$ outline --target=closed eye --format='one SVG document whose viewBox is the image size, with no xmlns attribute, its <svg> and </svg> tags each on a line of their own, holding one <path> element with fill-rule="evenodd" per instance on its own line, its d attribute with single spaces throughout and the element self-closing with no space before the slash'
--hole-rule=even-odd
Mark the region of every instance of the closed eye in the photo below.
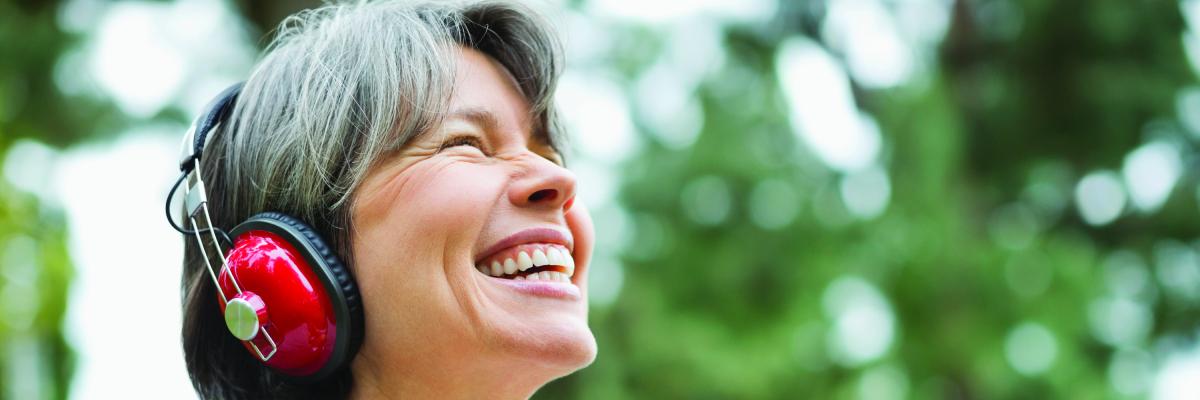
<svg viewBox="0 0 1200 400">
<path fill-rule="evenodd" d="M 450 138 L 441 144 L 438 150 L 440 152 L 447 149 L 460 146 L 468 146 L 477 148 L 482 152 L 487 153 L 482 141 L 478 137 L 467 135 L 458 135 Z"/>
</svg>

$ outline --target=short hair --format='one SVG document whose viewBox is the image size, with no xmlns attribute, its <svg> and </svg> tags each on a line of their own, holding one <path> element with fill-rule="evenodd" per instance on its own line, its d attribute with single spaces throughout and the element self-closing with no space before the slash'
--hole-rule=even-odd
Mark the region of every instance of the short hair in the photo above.
<svg viewBox="0 0 1200 400">
<path fill-rule="evenodd" d="M 530 8 L 511 1 L 390 1 L 333 3 L 290 16 L 279 25 L 276 36 L 249 77 L 228 120 L 217 128 L 202 161 L 214 226 L 226 229 L 262 211 L 279 211 L 300 218 L 321 234 L 350 266 L 351 208 L 355 191 L 369 170 L 417 135 L 437 126 L 448 110 L 456 71 L 455 54 L 462 47 L 473 48 L 497 60 L 512 76 L 531 107 L 534 135 L 541 135 L 561 154 L 562 141 L 551 100 L 561 69 L 561 46 L 548 20 Z M 201 398 L 257 399 L 276 398 L 338 398 L 347 396 L 354 379 L 347 368 L 318 383 L 297 383 L 263 366 L 225 328 L 212 282 L 196 242 L 186 239 L 182 281 L 183 303 L 182 338 L 188 372 Z"/>
</svg>

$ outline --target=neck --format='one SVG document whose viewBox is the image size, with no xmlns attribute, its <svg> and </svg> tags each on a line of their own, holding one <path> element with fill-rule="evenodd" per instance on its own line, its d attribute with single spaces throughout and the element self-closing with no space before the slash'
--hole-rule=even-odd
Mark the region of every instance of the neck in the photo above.
<svg viewBox="0 0 1200 400">
<path fill-rule="evenodd" d="M 352 365 L 354 380 L 353 388 L 348 398 L 352 400 L 380 400 L 437 398 L 442 399 L 471 399 L 486 398 L 509 399 L 526 399 L 552 378 L 528 369 L 531 365 L 486 366 L 477 364 L 472 368 L 457 368 L 429 363 L 415 362 L 402 366 L 387 365 L 361 352 Z"/>
</svg>

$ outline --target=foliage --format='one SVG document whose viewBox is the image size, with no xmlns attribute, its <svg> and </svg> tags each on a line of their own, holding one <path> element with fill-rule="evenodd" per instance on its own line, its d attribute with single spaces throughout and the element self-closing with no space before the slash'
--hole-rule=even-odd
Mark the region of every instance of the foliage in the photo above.
<svg viewBox="0 0 1200 400">
<path fill-rule="evenodd" d="M 881 89 L 853 81 L 857 106 L 876 120 L 885 143 L 880 158 L 890 189 L 883 214 L 858 216 L 844 204 L 847 173 L 825 166 L 794 130 L 776 59 L 787 39 L 805 37 L 819 44 L 829 1 L 782 1 L 768 23 L 731 22 L 720 28 L 724 60 L 699 83 L 694 93 L 703 113 L 700 134 L 688 147 L 669 142 L 644 110 L 632 106 L 640 145 L 620 166 L 619 203 L 629 222 L 618 256 L 624 282 L 614 302 L 593 307 L 591 318 L 601 351 L 595 365 L 543 388 L 537 398 L 1120 398 L 1146 395 L 1114 382 L 1160 364 L 1171 351 L 1195 345 L 1200 308 L 1200 247 L 1196 223 L 1196 175 L 1186 169 L 1164 204 L 1143 210 L 1130 204 L 1115 221 L 1094 224 L 1079 216 L 1078 182 L 1096 171 L 1127 168 L 1132 154 L 1150 143 L 1168 143 L 1189 163 L 1196 158 L 1200 110 L 1186 108 L 1189 93 L 1200 99 L 1183 38 L 1186 27 L 1178 2 L 953 0 L 949 27 L 926 69 L 905 84 Z M 61 329 L 71 269 L 66 250 L 63 217 L 55 205 L 0 180 L 0 368 L 0 396 L 65 398 L 74 360 Z M 21 138 L 62 148 L 106 136 L 131 122 L 108 103 L 65 94 L 55 84 L 54 70 L 76 39 L 56 26 L 59 2 L 0 0 L 0 158 Z M 631 99 L 639 94 L 636 83 L 670 47 L 663 27 L 613 21 L 610 50 L 600 56 Z M 263 32 L 304 3 L 242 2 L 241 11 Z M 886 337 L 879 351 L 863 351 L 880 343 L 842 340 Z M 14 167 L 0 160 L 3 177 L 36 172 L 3 170 Z M 597 227 L 616 230 L 611 219 L 602 218 Z M 179 119 L 173 110 L 153 118 Z M 764 223 L 763 212 L 782 224 Z"/>
<path fill-rule="evenodd" d="M 66 398 L 75 356 L 63 337 L 62 324 L 66 306 L 68 284 L 72 272 L 66 249 L 63 215 L 55 206 L 34 195 L 16 189 L 0 178 L 0 313 L 4 316 L 0 321 L 0 398 Z M 56 2 L 35 3 L 0 1 L 0 175 L 7 176 L 33 173 L 38 171 L 8 171 L 4 169 L 28 167 L 3 162 L 17 138 L 30 137 L 59 146 L 74 142 L 85 135 L 74 113 L 60 111 L 67 102 L 54 85 L 51 74 L 59 53 L 71 40 L 52 24 Z"/>
<path fill-rule="evenodd" d="M 1190 155 L 1196 140 L 1175 119 L 1177 94 L 1195 81 L 1180 39 L 1185 28 L 1178 4 L 1167 2 L 1046 2 L 1029 0 L 1012 3 L 1023 17 L 1019 35 L 995 35 L 981 8 L 1003 2 L 958 1 L 934 70 L 920 82 L 889 89 L 856 88 L 860 107 L 874 115 L 889 146 L 884 155 L 893 193 L 885 214 L 865 221 L 851 217 L 836 199 L 839 177 L 805 151 L 787 124 L 788 113 L 771 60 L 785 38 L 819 31 L 819 8 L 783 3 L 775 21 L 765 26 L 730 26 L 725 30 L 726 66 L 700 85 L 705 127 L 694 146 L 676 150 L 645 134 L 645 148 L 623 166 L 621 199 L 632 217 L 635 235 L 622 257 L 626 279 L 620 296 L 611 307 L 595 310 L 592 320 L 602 350 L 594 366 L 544 389 L 540 398 L 898 398 L 907 394 L 916 398 L 1123 398 L 1109 383 L 1110 362 L 1121 352 L 1139 353 L 1167 343 L 1193 342 L 1199 317 L 1195 300 L 1152 283 L 1128 295 L 1151 310 L 1150 332 L 1114 346 L 1103 338 L 1104 305 L 1133 277 L 1161 276 L 1171 249 L 1194 253 L 1196 203 L 1179 189 L 1158 212 L 1129 212 L 1109 226 L 1093 227 L 1077 217 L 1071 203 L 1075 181 L 1094 169 L 1120 169 L 1128 153 L 1150 139 L 1172 140 Z M 887 353 L 867 361 L 846 360 L 833 345 L 840 317 L 829 303 L 848 278 L 877 287 L 894 317 L 896 333 Z M 768 179 L 784 183 L 798 195 L 796 220 L 777 230 L 753 223 L 755 189 Z M 716 178 L 732 199 L 729 216 L 708 225 L 687 215 L 687 186 Z M 1050 368 L 1024 375 L 1009 364 L 1025 339 L 1049 331 L 1051 343 Z M 1135 326 L 1136 321 L 1115 319 L 1117 326 Z M 892 392 L 881 397 L 870 394 L 881 387 Z M 664 243 L 647 251 L 644 243 Z M 1148 259 L 1161 266 L 1151 272 Z"/>
</svg>

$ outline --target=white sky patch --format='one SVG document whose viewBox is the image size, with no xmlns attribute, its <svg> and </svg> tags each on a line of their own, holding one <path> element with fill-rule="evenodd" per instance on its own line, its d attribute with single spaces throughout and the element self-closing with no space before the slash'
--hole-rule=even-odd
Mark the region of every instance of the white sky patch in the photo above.
<svg viewBox="0 0 1200 400">
<path fill-rule="evenodd" d="M 1155 379 L 1151 398 L 1155 400 L 1194 400 L 1200 398 L 1200 387 L 1195 379 L 1200 376 L 1200 345 L 1187 351 L 1177 352 L 1168 356 L 1159 370 Z"/>
<path fill-rule="evenodd" d="M 1011 367 L 1022 375 L 1031 376 L 1040 374 L 1051 368 L 1057 357 L 1057 343 L 1052 333 L 1041 324 L 1033 322 L 1024 322 L 1013 329 L 1007 336 L 1004 347 L 1005 356 Z"/>
<path fill-rule="evenodd" d="M 724 65 L 726 58 L 726 54 L 724 42 L 725 33 L 720 22 L 705 18 L 706 19 L 691 19 L 674 24 L 669 31 L 667 43 L 665 50 L 665 59 L 671 64 L 673 72 L 689 86 L 694 88 L 708 75 L 720 70 Z"/>
<path fill-rule="evenodd" d="M 1126 198 L 1124 189 L 1118 176 L 1110 171 L 1097 171 L 1089 174 L 1082 179 L 1075 188 L 1075 202 L 1081 216 L 1088 224 L 1096 226 L 1108 224 L 1117 218 L 1125 208 Z"/>
<path fill-rule="evenodd" d="M 1184 0 L 1179 2 L 1181 10 L 1187 24 L 1192 31 L 1200 30 L 1200 0 Z"/>
<path fill-rule="evenodd" d="M 1200 0 L 1185 0 L 1180 2 L 1181 11 L 1189 28 L 1182 35 L 1185 53 L 1190 61 L 1190 63 L 1196 73 L 1200 74 L 1200 36 L 1197 35 L 1200 33 Z"/>
<path fill-rule="evenodd" d="M 79 361 L 70 396 L 76 399 L 143 398 L 191 398 L 195 396 L 187 376 L 180 339 L 181 317 L 179 288 L 183 239 L 167 225 L 162 211 L 167 191 L 177 172 L 177 141 L 173 134 L 184 130 L 183 126 L 164 126 L 124 136 L 115 143 L 77 148 L 65 153 L 55 180 L 69 223 L 68 249 L 77 270 L 69 295 L 65 336 L 78 353 Z"/>
<path fill-rule="evenodd" d="M 703 110 L 698 97 L 694 92 L 694 86 L 685 80 L 674 70 L 673 66 L 664 62 L 660 62 L 647 69 L 636 82 L 636 99 L 638 112 L 649 128 L 649 132 L 667 147 L 677 149 L 686 148 L 694 144 L 703 126 Z"/>
<path fill-rule="evenodd" d="M 557 7 L 563 11 L 557 25 L 564 43 L 563 48 L 568 68 L 580 65 L 587 65 L 602 64 L 608 59 L 613 43 L 613 35 L 609 35 L 609 28 L 603 25 L 595 18 L 568 7 Z"/>
<path fill-rule="evenodd" d="M 823 30 L 823 36 L 830 45 L 844 54 L 850 72 L 857 82 L 867 88 L 886 88 L 898 85 L 906 81 L 912 75 L 914 68 L 914 60 L 913 51 L 900 35 L 893 17 L 879 0 L 834 0 L 829 3 Z"/>
<path fill-rule="evenodd" d="M 916 50 L 927 52 L 929 56 L 934 55 L 938 44 L 942 41 L 949 26 L 951 12 L 954 2 L 953 0 L 908 0 L 900 2 L 893 2 L 889 5 L 893 11 L 897 30 Z"/>
<path fill-rule="evenodd" d="M 569 130 L 574 147 L 588 156 L 611 165 L 627 157 L 634 152 L 637 143 L 629 111 L 628 100 L 619 87 L 612 81 L 592 74 L 585 76 L 580 72 L 568 72 L 561 79 L 556 94 L 560 112 Z"/>
<path fill-rule="evenodd" d="M 769 19 L 775 12 L 777 5 L 776 0 L 707 0 L 673 1 L 617 0 L 594 0 L 586 3 L 587 14 L 630 20 L 650 24 L 658 24 L 674 20 L 683 20 L 700 15 L 716 16 L 729 21 L 763 21 Z"/>
<path fill-rule="evenodd" d="M 789 117 L 793 130 L 818 156 L 829 167 L 844 172 L 853 171 L 870 166 L 876 159 L 880 151 L 882 141 L 878 126 L 859 112 L 855 103 L 848 78 L 835 59 L 817 44 L 803 37 L 795 37 L 785 41 L 781 46 L 776 59 L 776 70 L 790 107 Z"/>
<path fill-rule="evenodd" d="M 162 109 L 175 95 L 182 85 L 185 77 L 185 57 L 178 46 L 168 40 L 170 27 L 164 23 L 169 14 L 169 5 L 158 3 L 136 2 L 117 2 L 109 8 L 97 32 L 91 55 L 90 68 L 98 83 L 126 113 L 139 117 L 148 117 Z"/>
<path fill-rule="evenodd" d="M 1180 176 L 1182 172 L 1182 162 L 1178 149 L 1173 145 L 1164 141 L 1155 141 L 1146 144 L 1136 149 L 1126 156 L 1122 172 L 1133 206 L 1143 212 L 1155 212 L 1164 204 Z"/>
<path fill-rule="evenodd" d="M 148 117 L 173 104 L 180 104 L 188 114 L 196 114 L 219 91 L 234 82 L 245 79 L 257 53 L 249 38 L 246 25 L 225 2 L 213 0 L 180 0 L 170 3 L 131 1 L 100 5 L 91 0 L 75 0 L 67 4 L 59 16 L 59 21 L 74 30 L 91 29 L 90 39 L 81 50 L 69 52 L 67 57 L 56 66 L 55 81 L 67 93 L 84 93 L 98 89 L 106 96 L 111 97 L 122 110 L 134 117 Z M 99 13 L 100 17 L 88 16 L 87 13 Z M 99 7 L 108 7 L 101 14 Z"/>
<path fill-rule="evenodd" d="M 868 220 L 876 218 L 885 211 L 890 199 L 891 188 L 889 179 L 885 170 L 877 165 L 858 171 L 852 172 L 842 177 L 840 184 L 840 193 L 848 211 L 853 215 L 863 220 Z"/>
<path fill-rule="evenodd" d="M 826 289 L 822 297 L 822 305 L 827 316 L 833 320 L 827 339 L 831 358 L 843 366 L 852 367 L 859 366 L 879 358 L 887 352 L 894 339 L 895 327 L 894 315 L 887 300 L 874 285 L 858 277 L 852 276 L 843 276 L 832 282 Z"/>
<path fill-rule="evenodd" d="M 602 207 L 616 202 L 617 186 L 617 178 L 613 172 L 614 168 L 610 165 L 584 158 L 578 158 L 570 160 L 570 170 L 576 174 L 577 179 L 578 197 L 584 201 L 588 207 Z"/>
</svg>

